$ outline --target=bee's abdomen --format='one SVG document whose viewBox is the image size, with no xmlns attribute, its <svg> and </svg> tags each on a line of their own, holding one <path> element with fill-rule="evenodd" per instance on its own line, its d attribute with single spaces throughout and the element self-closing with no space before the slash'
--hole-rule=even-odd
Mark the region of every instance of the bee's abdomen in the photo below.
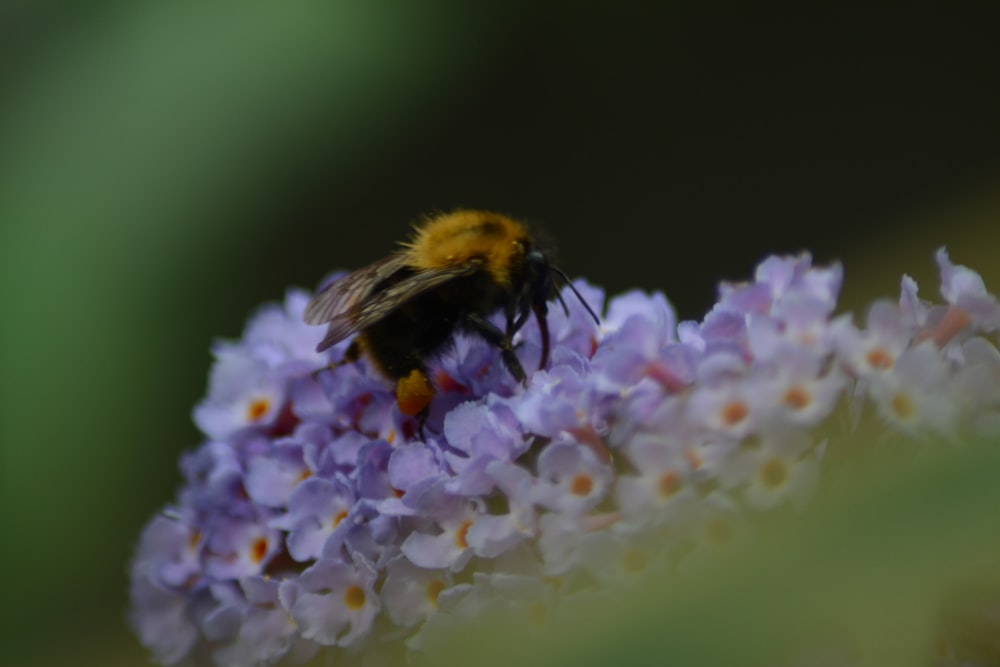
<svg viewBox="0 0 1000 667">
<path fill-rule="evenodd" d="M 507 292 L 491 281 L 488 275 L 475 274 L 464 278 L 457 279 L 407 301 L 383 319 L 362 332 L 359 337 L 362 348 L 385 376 L 397 380 L 407 376 L 414 370 L 426 370 L 425 361 L 438 355 L 447 348 L 456 332 L 462 328 L 465 317 L 469 314 L 488 316 L 505 305 L 508 298 Z"/>
</svg>

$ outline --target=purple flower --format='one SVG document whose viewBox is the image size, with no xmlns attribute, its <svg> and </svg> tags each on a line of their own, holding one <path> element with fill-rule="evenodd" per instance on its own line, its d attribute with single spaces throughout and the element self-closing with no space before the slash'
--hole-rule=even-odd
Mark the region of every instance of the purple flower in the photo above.
<svg viewBox="0 0 1000 667">
<path fill-rule="evenodd" d="M 328 559 L 317 562 L 296 578 L 282 581 L 280 594 L 284 601 L 284 605 L 294 620 L 303 638 L 324 645 L 350 646 L 363 638 L 370 629 L 380 608 L 378 598 L 373 589 L 376 573 L 364 563 L 349 563 Z"/>
<path fill-rule="evenodd" d="M 277 441 L 270 456 L 258 457 L 249 462 L 247 472 L 243 481 L 246 492 L 252 501 L 264 507 L 281 508 L 288 504 L 289 496 L 301 481 L 312 475 L 312 471 L 306 461 L 304 447 L 293 441 Z"/>
<path fill-rule="evenodd" d="M 266 565 L 282 548 L 282 535 L 266 525 L 267 519 L 263 517 L 237 519 L 217 513 L 206 525 L 207 540 L 203 565 L 205 574 L 212 579 L 223 581 L 232 580 L 262 573 Z"/>
<path fill-rule="evenodd" d="M 301 635 L 299 627 L 283 606 L 279 592 L 281 582 L 257 576 L 240 579 L 242 594 L 237 603 L 218 612 L 212 620 L 231 627 L 214 631 L 227 639 L 213 654 L 216 663 L 224 665 L 238 665 L 274 663 L 287 657 L 294 661 L 304 661 L 315 653 L 318 646 Z M 205 634 L 212 634 L 213 630 L 207 629 Z"/>
<path fill-rule="evenodd" d="M 210 377 L 208 398 L 194 409 L 193 418 L 200 429 L 209 437 L 224 440 L 252 429 L 265 430 L 274 424 L 285 401 L 287 388 L 286 380 L 273 370 L 264 361 L 255 358 L 245 350 L 226 347 L 215 349 L 216 362 Z"/>
<path fill-rule="evenodd" d="M 324 646 L 347 647 L 360 662 L 390 645 L 418 651 L 459 616 L 474 617 L 496 608 L 549 612 L 576 597 L 601 594 L 598 588 L 639 583 L 649 563 L 666 562 L 682 568 L 751 526 L 752 516 L 785 506 L 805 510 L 822 473 L 826 453 L 850 445 L 860 416 L 878 415 L 886 433 L 920 439 L 1000 432 L 1000 352 L 988 334 L 1000 328 L 1000 308 L 976 272 L 952 263 L 943 249 L 937 255 L 945 304 L 923 303 L 914 280 L 903 277 L 899 300 L 873 302 L 862 325 L 834 313 L 844 271 L 813 266 L 809 256 L 767 258 L 749 282 L 722 285 L 718 302 L 701 321 L 678 322 L 664 294 L 634 291 L 608 300 L 600 289 L 578 280 L 574 286 L 604 321 L 597 327 L 567 288 L 562 291 L 569 313 L 554 305 L 548 318 L 552 346 L 547 368 L 536 370 L 541 351 L 540 328 L 532 318 L 514 338 L 515 349 L 529 375 L 526 388 L 513 379 L 494 348 L 474 336 L 457 336 L 451 350 L 427 363 L 438 390 L 424 424 L 398 411 L 392 383 L 374 374 L 366 359 L 340 364 L 349 340 L 320 355 L 314 352 L 325 331 L 301 322 L 309 295 L 297 290 L 253 316 L 241 341 L 216 344 L 207 395 L 193 413 L 206 441 L 181 459 L 183 485 L 172 504 L 143 530 L 131 568 L 131 624 L 158 663 L 175 664 L 209 658 L 219 665 L 267 664 L 307 658 Z"/>
<path fill-rule="evenodd" d="M 879 300 L 872 304 L 868 311 L 865 329 L 858 330 L 847 316 L 838 318 L 831 327 L 831 335 L 839 355 L 849 369 L 856 377 L 869 378 L 883 374 L 891 369 L 902 352 L 909 348 L 917 331 L 909 317 L 894 304 L 886 300 Z"/>
<path fill-rule="evenodd" d="M 995 296 L 988 292 L 982 279 L 979 274 L 963 266 L 952 264 L 945 248 L 940 248 L 935 255 L 941 274 L 941 293 L 946 302 L 961 309 L 982 330 L 988 332 L 996 331 L 1000 326 L 1000 307 Z"/>
<path fill-rule="evenodd" d="M 425 490 L 416 501 L 416 507 L 427 520 L 425 529 L 412 531 L 400 546 L 401 552 L 413 563 L 422 568 L 461 570 L 474 555 L 467 541 L 467 532 L 482 513 L 481 505 L 461 496 L 449 495 L 440 484 Z"/>
<path fill-rule="evenodd" d="M 593 509 L 606 495 L 615 476 L 606 451 L 598 453 L 592 448 L 574 441 L 553 441 L 540 453 L 537 466 L 540 483 L 535 492 L 538 504 L 558 513 L 584 514 Z"/>
<path fill-rule="evenodd" d="M 633 522 L 660 525 L 675 519 L 675 513 L 689 511 L 690 505 L 698 500 L 697 472 L 688 453 L 693 433 L 672 432 L 635 435 L 625 447 L 625 452 L 635 469 L 633 473 L 621 475 L 616 483 L 617 501 L 625 518 Z"/>
<path fill-rule="evenodd" d="M 381 599 L 387 614 L 393 622 L 402 627 L 412 627 L 425 621 L 437 611 L 439 605 L 438 600 L 442 592 L 452 587 L 452 576 L 445 570 L 437 570 L 418 567 L 401 555 L 388 564 L 385 582 L 381 591 Z"/>
<path fill-rule="evenodd" d="M 955 429 L 960 407 L 952 392 L 954 380 L 947 361 L 930 340 L 903 351 L 892 370 L 869 383 L 869 394 L 882 417 L 898 429 L 915 436 L 923 434 L 936 434 L 951 435 Z"/>
<path fill-rule="evenodd" d="M 132 565 L 130 595 L 132 603 L 132 610 L 129 616 L 131 624 L 141 643 L 151 650 L 153 659 L 160 664 L 173 665 L 188 657 L 201 639 L 199 631 L 187 612 L 193 603 L 194 593 L 158 586 L 141 559 L 137 558 Z"/>
<path fill-rule="evenodd" d="M 465 403 L 456 407 L 447 416 L 444 423 L 444 438 L 451 448 L 443 453 L 455 475 L 454 479 L 447 485 L 453 492 L 468 496 L 488 494 L 493 488 L 493 480 L 486 473 L 486 467 L 493 461 L 513 461 L 527 451 L 529 443 L 523 434 L 516 416 L 510 406 L 501 400 L 488 397 L 485 403 Z"/>
<path fill-rule="evenodd" d="M 348 480 L 339 475 L 330 480 L 314 476 L 299 483 L 287 501 L 288 512 L 270 521 L 269 526 L 287 532 L 286 543 L 289 555 L 295 560 L 301 562 L 314 561 L 321 557 L 329 540 L 335 536 L 342 540 L 350 523 L 348 519 L 356 506 L 353 490 Z"/>
</svg>

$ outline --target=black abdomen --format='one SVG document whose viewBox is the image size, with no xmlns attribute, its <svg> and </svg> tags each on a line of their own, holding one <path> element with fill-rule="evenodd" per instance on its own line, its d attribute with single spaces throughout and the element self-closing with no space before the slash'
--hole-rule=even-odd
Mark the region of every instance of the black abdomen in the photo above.
<svg viewBox="0 0 1000 667">
<path fill-rule="evenodd" d="M 489 275 L 484 272 L 455 279 L 409 300 L 382 319 L 359 334 L 363 348 L 386 377 L 397 380 L 407 376 L 414 370 L 426 371 L 425 360 L 439 355 L 448 347 L 456 331 L 466 329 L 465 320 L 469 314 L 487 316 L 506 305 L 509 297 L 506 291 L 491 280 Z M 380 290 L 392 284 L 387 281 Z"/>
</svg>

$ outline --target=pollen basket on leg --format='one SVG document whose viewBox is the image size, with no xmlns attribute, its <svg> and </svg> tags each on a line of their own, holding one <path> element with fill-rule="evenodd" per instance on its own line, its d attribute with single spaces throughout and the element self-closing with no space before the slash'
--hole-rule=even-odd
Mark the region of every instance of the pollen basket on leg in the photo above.
<svg viewBox="0 0 1000 667">
<path fill-rule="evenodd" d="M 407 376 L 398 380 L 397 385 L 397 401 L 401 412 L 409 416 L 414 416 L 419 414 L 429 405 L 435 394 L 435 390 L 424 373 L 415 369 Z"/>
</svg>

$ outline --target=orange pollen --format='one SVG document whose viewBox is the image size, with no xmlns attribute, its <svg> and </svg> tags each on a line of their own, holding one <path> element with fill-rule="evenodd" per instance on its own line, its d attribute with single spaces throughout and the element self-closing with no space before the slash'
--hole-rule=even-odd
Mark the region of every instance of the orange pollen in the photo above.
<svg viewBox="0 0 1000 667">
<path fill-rule="evenodd" d="M 875 347 L 868 352 L 866 356 L 867 363 L 873 368 L 880 370 L 887 370 L 893 367 L 894 361 L 892 356 L 888 351 L 881 347 Z"/>
<path fill-rule="evenodd" d="M 659 496 L 664 499 L 668 499 L 677 493 L 681 486 L 681 481 L 679 475 L 674 471 L 668 471 L 662 475 L 659 479 L 657 487 Z"/>
<path fill-rule="evenodd" d="M 735 400 L 724 406 L 721 412 L 721 416 L 723 423 L 727 426 L 734 426 L 745 420 L 749 413 L 749 410 L 746 404 L 740 400 Z"/>
<path fill-rule="evenodd" d="M 913 401 L 907 394 L 901 392 L 894 395 L 891 401 L 891 406 L 896 415 L 903 419 L 908 419 L 912 417 L 916 411 Z"/>
<path fill-rule="evenodd" d="M 770 459 L 763 464 L 759 470 L 759 478 L 766 487 L 773 488 L 779 487 L 787 480 L 789 473 L 787 465 L 782 461 L 778 459 Z"/>
<path fill-rule="evenodd" d="M 415 369 L 407 376 L 397 381 L 397 403 L 401 412 L 409 416 L 416 416 L 425 410 L 435 395 L 435 390 L 424 373 Z"/>
<path fill-rule="evenodd" d="M 270 401 L 264 397 L 251 402 L 247 408 L 247 420 L 250 422 L 258 422 L 268 412 L 270 405 Z"/>
<path fill-rule="evenodd" d="M 466 540 L 466 535 L 468 530 L 472 524 L 472 520 L 467 520 L 460 525 L 455 534 L 455 544 L 460 548 L 464 549 L 468 547 L 468 544 Z"/>
<path fill-rule="evenodd" d="M 438 595 L 444 590 L 446 586 L 444 582 L 435 578 L 429 582 L 425 590 L 425 595 L 428 601 L 435 607 L 437 607 Z"/>
<path fill-rule="evenodd" d="M 708 524 L 706 528 L 706 534 L 708 539 L 712 542 L 718 545 L 722 545 L 728 543 L 732 537 L 732 526 L 725 518 L 713 518 Z"/>
<path fill-rule="evenodd" d="M 586 496 L 590 494 L 593 489 L 594 485 L 593 479 L 588 475 L 583 474 L 575 476 L 570 485 L 570 492 L 575 495 L 580 496 Z"/>
<path fill-rule="evenodd" d="M 303 470 L 299 477 L 300 482 L 305 480 L 311 477 L 313 473 L 312 472 L 311 470 L 307 468 L 307 469 Z"/>
<path fill-rule="evenodd" d="M 195 530 L 190 533 L 189 539 L 189 549 L 195 550 L 198 546 L 201 540 L 201 534 L 200 530 Z"/>
<path fill-rule="evenodd" d="M 363 589 L 357 585 L 352 585 L 345 590 L 343 600 L 344 600 L 344 604 L 350 611 L 358 611 L 365 605 L 366 599 L 366 595 Z"/>
<path fill-rule="evenodd" d="M 800 410 L 808 406 L 811 402 L 811 396 L 808 390 L 801 386 L 797 386 L 789 389 L 785 394 L 783 398 L 783 403 L 789 407 L 796 410 Z"/>
<path fill-rule="evenodd" d="M 253 544 L 250 551 L 252 562 L 259 563 L 263 560 L 267 553 L 269 544 L 266 538 L 260 536 Z"/>
<path fill-rule="evenodd" d="M 333 522 L 333 527 L 337 527 L 348 515 L 347 510 L 342 510 L 334 517 Z"/>
<path fill-rule="evenodd" d="M 638 573 L 646 569 L 648 562 L 646 554 L 638 549 L 629 549 L 623 554 L 622 561 L 622 565 L 625 571 L 631 574 Z"/>
<path fill-rule="evenodd" d="M 396 433 L 395 429 L 391 429 L 387 435 L 386 440 L 389 444 L 393 444 L 396 438 Z"/>
</svg>

